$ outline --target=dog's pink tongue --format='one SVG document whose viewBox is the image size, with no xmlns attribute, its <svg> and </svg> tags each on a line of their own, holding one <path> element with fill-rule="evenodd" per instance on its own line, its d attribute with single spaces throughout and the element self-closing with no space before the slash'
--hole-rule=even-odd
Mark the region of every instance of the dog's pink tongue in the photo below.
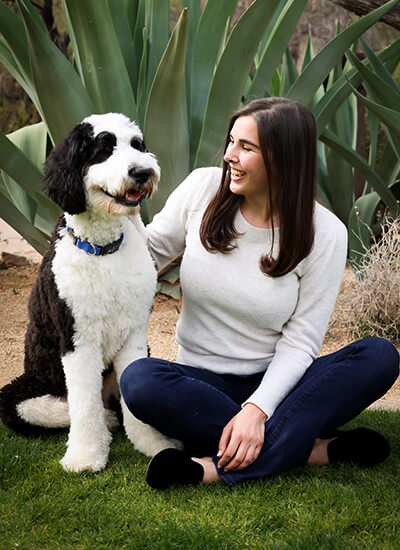
<svg viewBox="0 0 400 550">
<path fill-rule="evenodd" d="M 139 200 L 141 197 L 141 193 L 138 191 L 134 192 L 129 192 L 128 195 L 130 200 Z"/>
</svg>

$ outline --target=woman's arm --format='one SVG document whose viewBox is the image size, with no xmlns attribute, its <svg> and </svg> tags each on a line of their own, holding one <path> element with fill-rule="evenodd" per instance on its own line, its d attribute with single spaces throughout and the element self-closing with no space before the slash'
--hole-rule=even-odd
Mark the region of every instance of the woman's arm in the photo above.
<svg viewBox="0 0 400 550">
<path fill-rule="evenodd" d="M 282 335 L 276 346 L 274 356 L 258 389 L 250 396 L 246 402 L 254 403 L 270 417 L 279 404 L 295 386 L 316 357 L 320 349 L 337 296 L 343 276 L 347 252 L 347 231 L 344 225 L 328 211 L 319 205 L 319 214 L 316 226 L 316 235 L 312 253 L 298 265 L 299 279 L 299 291 L 296 309 L 282 331 Z"/>
</svg>

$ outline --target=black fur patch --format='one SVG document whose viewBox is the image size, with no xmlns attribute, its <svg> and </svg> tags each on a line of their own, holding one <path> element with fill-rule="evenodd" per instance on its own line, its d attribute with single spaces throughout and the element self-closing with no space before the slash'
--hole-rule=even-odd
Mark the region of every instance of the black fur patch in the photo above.
<svg viewBox="0 0 400 550">
<path fill-rule="evenodd" d="M 61 357 L 74 349 L 73 339 L 74 327 L 74 321 L 71 312 L 66 304 L 59 296 L 51 267 L 55 252 L 55 245 L 59 229 L 65 225 L 64 215 L 61 215 L 54 230 L 51 245 L 44 257 L 40 268 L 38 277 L 32 289 L 28 306 L 30 320 L 26 334 L 25 343 L 25 351 L 24 374 L 0 390 L 0 417 L 5 425 L 24 435 L 37 435 L 61 431 L 28 424 L 19 417 L 16 410 L 16 405 L 24 400 L 48 394 L 58 397 L 65 397 L 67 393 Z M 42 373 L 47 373 L 45 378 Z"/>
<path fill-rule="evenodd" d="M 78 214 L 84 212 L 86 208 L 86 198 L 85 191 L 82 179 L 84 166 L 88 159 L 92 148 L 93 138 L 93 126 L 87 123 L 81 123 L 76 126 L 51 152 L 45 164 L 45 177 L 43 181 L 45 190 L 51 199 L 63 210 L 71 214 Z"/>
</svg>

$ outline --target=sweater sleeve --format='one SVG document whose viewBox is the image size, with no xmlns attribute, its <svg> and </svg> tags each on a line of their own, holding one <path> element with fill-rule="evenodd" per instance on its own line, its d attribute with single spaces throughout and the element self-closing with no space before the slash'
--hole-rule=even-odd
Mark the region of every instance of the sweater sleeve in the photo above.
<svg viewBox="0 0 400 550">
<path fill-rule="evenodd" d="M 170 195 L 161 211 L 155 215 L 152 222 L 146 226 L 147 242 L 149 249 L 158 269 L 160 269 L 184 250 L 188 219 L 191 211 L 206 204 L 213 195 L 220 178 L 221 172 L 219 168 L 200 168 L 192 172 Z"/>
<path fill-rule="evenodd" d="M 344 225 L 330 213 L 326 212 L 324 221 L 330 222 L 316 235 L 312 251 L 296 268 L 299 278 L 299 291 L 297 304 L 294 312 L 289 320 L 283 328 L 281 337 L 277 343 L 274 356 L 259 386 L 243 405 L 247 403 L 253 403 L 260 408 L 270 417 L 280 403 L 284 399 L 300 380 L 319 352 L 336 299 L 344 272 L 347 249 L 347 231 Z"/>
</svg>

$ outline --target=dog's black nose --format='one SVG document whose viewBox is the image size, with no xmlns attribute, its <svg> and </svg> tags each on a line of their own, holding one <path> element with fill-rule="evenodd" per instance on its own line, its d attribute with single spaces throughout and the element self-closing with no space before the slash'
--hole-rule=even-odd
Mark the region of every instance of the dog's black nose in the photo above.
<svg viewBox="0 0 400 550">
<path fill-rule="evenodd" d="M 129 177 L 135 180 L 135 182 L 139 184 L 143 184 L 147 182 L 151 175 L 151 170 L 147 169 L 139 168 L 129 168 L 128 173 Z"/>
</svg>

